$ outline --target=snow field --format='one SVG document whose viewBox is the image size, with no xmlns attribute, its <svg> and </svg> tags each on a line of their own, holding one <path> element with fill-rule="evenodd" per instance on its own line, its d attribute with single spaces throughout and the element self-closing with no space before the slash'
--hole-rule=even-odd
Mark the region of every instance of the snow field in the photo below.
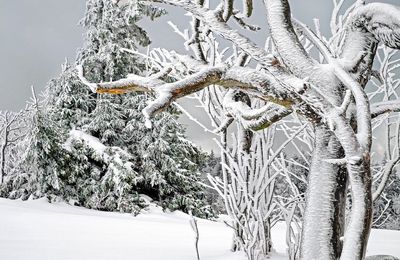
<svg viewBox="0 0 400 260">
<path fill-rule="evenodd" d="M 186 214 L 180 212 L 166 213 L 156 206 L 151 206 L 147 212 L 135 217 L 129 214 L 96 211 L 72 206 L 62 203 L 50 204 L 44 199 L 32 201 L 14 201 L 6 199 L 0 199 L 0 260 L 129 260 L 196 260 L 194 241 L 195 235 L 189 224 L 190 217 Z M 244 253 L 233 253 L 229 251 L 232 233 L 229 227 L 222 223 L 204 220 L 199 220 L 200 240 L 199 244 L 201 260 L 246 260 Z M 383 230 L 372 230 L 368 251 L 368 255 L 385 254 L 400 256 L 400 232 Z M 285 229 L 283 223 L 276 226 L 273 231 L 274 246 L 276 251 L 270 260 L 278 260 L 285 259 Z"/>
</svg>

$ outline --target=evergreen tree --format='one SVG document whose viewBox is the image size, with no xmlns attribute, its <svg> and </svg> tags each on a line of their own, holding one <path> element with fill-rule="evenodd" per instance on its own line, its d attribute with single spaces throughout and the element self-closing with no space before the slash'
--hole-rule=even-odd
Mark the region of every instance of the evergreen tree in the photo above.
<svg viewBox="0 0 400 260">
<path fill-rule="evenodd" d="M 201 166 L 201 171 L 202 175 L 201 177 L 204 183 L 211 187 L 206 189 L 206 195 L 207 203 L 212 206 L 215 211 L 221 213 L 226 213 L 226 211 L 223 199 L 220 195 L 212 186 L 208 178 L 208 173 L 213 177 L 222 179 L 222 171 L 221 158 L 215 155 L 213 149 L 210 153 L 205 155 Z"/>
<path fill-rule="evenodd" d="M 165 207 L 171 209 L 192 210 L 198 215 L 208 216 L 212 214 L 206 206 L 203 199 L 204 195 L 201 187 L 198 183 L 198 167 L 196 162 L 199 152 L 195 147 L 184 138 L 182 127 L 176 121 L 178 113 L 172 109 L 158 117 L 153 129 L 144 129 L 144 119 L 141 111 L 146 104 L 146 96 L 135 94 L 127 94 L 123 96 L 99 95 L 96 100 L 96 106 L 90 115 L 90 122 L 87 126 L 88 133 L 100 139 L 103 144 L 110 147 L 117 146 L 131 154 L 134 159 L 135 171 L 141 173 L 141 181 L 134 184 L 136 190 L 151 197 Z M 78 62 L 91 69 L 85 76 L 94 81 L 104 81 L 115 80 L 125 77 L 131 73 L 139 74 L 145 67 L 144 63 L 139 57 L 127 54 L 123 49 L 135 49 L 146 46 L 151 42 L 146 34 L 136 23 L 144 14 L 153 19 L 163 14 L 161 10 L 137 3 L 125 4 L 121 5 L 113 1 L 95 0 L 89 0 L 87 6 L 87 13 L 82 23 L 87 30 L 87 37 L 85 47 L 78 56 Z"/>
<path fill-rule="evenodd" d="M 196 216 L 211 217 L 214 213 L 205 202 L 203 189 L 200 183 L 199 165 L 202 154 L 194 145 L 185 139 L 183 127 L 176 121 L 180 113 L 173 109 L 159 115 L 152 129 L 145 129 L 143 116 L 141 111 L 146 104 L 146 96 L 134 94 L 119 96 L 93 94 L 78 80 L 76 70 L 66 62 L 60 76 L 48 83 L 43 110 L 38 108 L 33 121 L 26 159 L 30 174 L 23 181 L 19 181 L 19 192 L 15 193 L 14 197 L 24 196 L 60 198 L 74 204 L 101 210 L 113 210 L 136 213 L 146 205 L 140 194 L 145 194 L 165 208 L 175 210 L 192 211 Z M 108 81 L 125 77 L 131 73 L 139 73 L 145 69 L 144 62 L 138 57 L 125 53 L 123 49 L 134 49 L 147 46 L 150 42 L 145 32 L 135 23 L 145 15 L 153 19 L 163 14 L 163 11 L 134 1 L 122 4 L 118 1 L 100 0 L 88 0 L 86 15 L 81 23 L 87 31 L 85 44 L 78 54 L 77 63 L 91 70 L 85 72 L 85 76 L 94 81 Z"/>
<path fill-rule="evenodd" d="M 47 85 L 46 98 L 48 102 L 47 106 L 51 107 L 48 112 L 53 121 L 58 122 L 65 128 L 69 129 L 83 126 L 89 122 L 89 115 L 95 107 L 96 103 L 95 97 L 86 86 L 83 85 L 78 77 L 75 69 L 67 62 L 62 67 L 62 71 L 59 77 L 51 80 Z"/>
<path fill-rule="evenodd" d="M 71 173 L 71 156 L 62 148 L 65 135 L 64 129 L 57 124 L 48 116 L 48 112 L 43 102 L 39 102 L 34 94 L 32 103 L 27 111 L 26 117 L 29 127 L 25 136 L 19 145 L 23 149 L 27 151 L 20 154 L 20 161 L 14 170 L 15 175 L 8 179 L 6 186 L 9 190 L 9 197 L 14 198 L 38 198 L 47 195 L 61 196 L 63 192 L 63 188 L 62 181 L 68 178 Z"/>
</svg>

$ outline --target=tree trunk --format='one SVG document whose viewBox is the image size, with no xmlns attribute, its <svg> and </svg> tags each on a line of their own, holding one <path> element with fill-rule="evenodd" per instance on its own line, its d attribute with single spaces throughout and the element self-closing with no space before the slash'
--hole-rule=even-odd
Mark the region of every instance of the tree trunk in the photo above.
<svg viewBox="0 0 400 260">
<path fill-rule="evenodd" d="M 308 178 L 308 187 L 306 197 L 306 205 L 303 223 L 302 243 L 300 249 L 301 259 L 308 260 L 334 260 L 339 258 L 342 250 L 342 243 L 340 239 L 343 235 L 345 222 L 345 205 L 347 182 L 345 168 L 325 161 L 323 160 L 341 158 L 343 152 L 339 143 L 332 133 L 324 125 L 317 125 L 315 131 L 315 148 L 311 163 L 311 167 Z"/>
<path fill-rule="evenodd" d="M 8 141 L 8 129 L 4 129 L 4 134 L 5 132 L 4 139 L 4 140 L 0 150 L 0 184 L 3 184 L 4 179 L 5 175 L 6 154 L 6 149 Z"/>
<path fill-rule="evenodd" d="M 344 238 L 343 252 L 341 258 L 344 260 L 360 260 L 364 259 L 372 222 L 372 200 L 371 183 L 370 162 L 370 158 L 369 154 L 364 154 L 359 161 L 354 162 L 348 166 L 349 178 L 349 182 L 352 188 L 352 207 L 350 217 L 350 221 L 346 228 L 346 234 Z"/>
</svg>

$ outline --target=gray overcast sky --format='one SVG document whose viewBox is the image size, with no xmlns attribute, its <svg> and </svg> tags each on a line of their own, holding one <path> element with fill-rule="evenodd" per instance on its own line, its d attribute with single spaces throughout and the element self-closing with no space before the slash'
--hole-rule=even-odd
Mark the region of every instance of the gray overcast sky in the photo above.
<svg viewBox="0 0 400 260">
<path fill-rule="evenodd" d="M 0 98 L 0 110 L 16 110 L 22 108 L 30 95 L 30 86 L 34 84 L 37 89 L 42 89 L 46 82 L 53 77 L 57 76 L 66 57 L 71 59 L 75 57 L 76 49 L 82 45 L 82 29 L 77 25 L 85 10 L 85 0 L 0 0 L 0 87 L 1 91 Z"/>
<path fill-rule="evenodd" d="M 39 91 L 43 89 L 47 81 L 60 73 L 61 65 L 66 58 L 73 60 L 77 49 L 82 45 L 83 31 L 77 24 L 84 14 L 86 0 L 0 0 L 0 110 L 17 110 L 22 108 L 30 96 L 30 86 L 34 85 Z M 184 51 L 180 37 L 175 34 L 165 22 L 171 20 L 182 28 L 186 28 L 188 19 L 181 10 L 174 8 L 169 8 L 170 14 L 152 23 L 146 20 L 140 22 L 149 33 L 154 46 Z M 291 0 L 292 11 L 295 17 L 311 25 L 313 17 L 320 18 L 323 31 L 328 30 L 329 12 L 331 5 L 331 0 Z M 191 125 L 188 130 L 189 138 L 207 149 L 216 148 L 209 136 L 202 131 L 197 126 Z M 252 22 L 262 26 L 266 24 L 260 0 L 255 0 L 256 7 Z M 247 35 L 262 46 L 266 32 L 265 26 L 257 35 Z M 399 4 L 399 0 L 386 0 L 381 2 Z M 182 102 L 188 108 L 193 106 L 189 101 Z M 183 123 L 189 123 L 187 119 L 183 119 Z"/>
</svg>

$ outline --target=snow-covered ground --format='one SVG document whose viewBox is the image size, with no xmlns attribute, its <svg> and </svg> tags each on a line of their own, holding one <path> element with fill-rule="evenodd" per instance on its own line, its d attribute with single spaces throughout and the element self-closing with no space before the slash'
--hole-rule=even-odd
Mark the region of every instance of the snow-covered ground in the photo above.
<svg viewBox="0 0 400 260">
<path fill-rule="evenodd" d="M 189 216 L 180 212 L 164 213 L 159 208 L 153 207 L 147 213 L 134 217 L 128 214 L 101 212 L 67 205 L 62 203 L 50 204 L 43 200 L 30 201 L 26 202 L 0 199 L 0 260 L 7 260 L 126 260 L 195 260 L 194 235 L 189 223 Z M 238 253 L 234 254 L 229 251 L 231 236 L 231 230 L 222 223 L 199 220 L 200 240 L 199 245 L 202 260 L 246 260 L 245 255 Z M 388 254 L 400 256 L 400 232 L 391 231 L 373 230 L 371 238 L 368 254 Z M 285 235 L 284 225 L 278 225 L 273 232 L 276 251 L 273 260 L 284 259 L 285 245 L 284 241 Z"/>
</svg>

